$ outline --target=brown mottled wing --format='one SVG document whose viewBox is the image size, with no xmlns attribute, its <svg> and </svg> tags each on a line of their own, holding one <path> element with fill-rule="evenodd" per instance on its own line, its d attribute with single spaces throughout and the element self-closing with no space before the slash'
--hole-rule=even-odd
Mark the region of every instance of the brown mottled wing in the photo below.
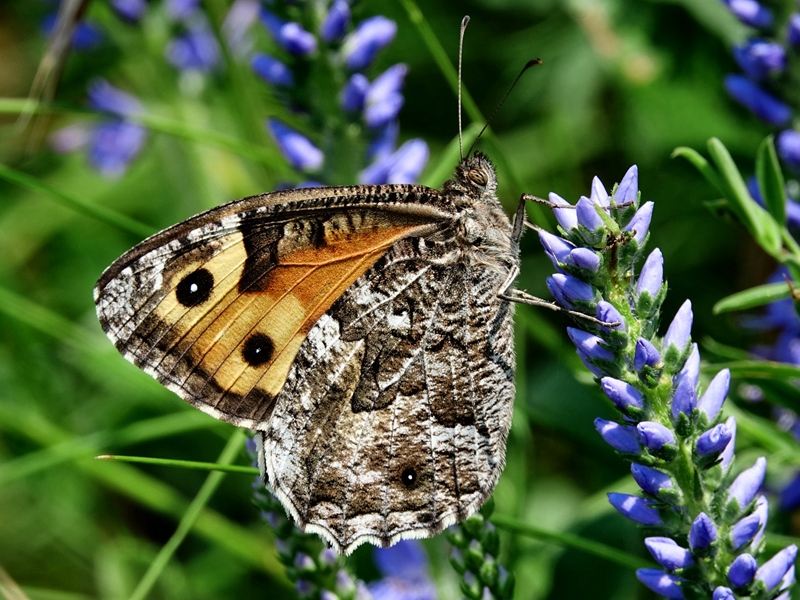
<svg viewBox="0 0 800 600">
<path fill-rule="evenodd" d="M 511 304 L 497 297 L 505 276 L 466 255 L 453 241 L 412 238 L 402 240 L 355 282 L 314 326 L 299 351 L 262 437 L 261 466 L 269 484 L 303 527 L 322 535 L 344 553 L 367 541 L 386 546 L 402 538 L 428 537 L 475 512 L 491 493 L 503 468 L 514 395 L 514 360 Z"/>
<path fill-rule="evenodd" d="M 125 357 L 183 398 L 212 415 L 241 426 L 265 430 L 273 406 L 305 337 L 331 305 L 394 244 L 405 237 L 429 234 L 439 228 L 443 215 L 434 208 L 407 199 L 438 193 L 418 186 L 363 186 L 359 188 L 324 188 L 281 192 L 244 199 L 204 213 L 147 239 L 109 267 L 96 286 L 95 297 L 101 326 Z"/>
</svg>

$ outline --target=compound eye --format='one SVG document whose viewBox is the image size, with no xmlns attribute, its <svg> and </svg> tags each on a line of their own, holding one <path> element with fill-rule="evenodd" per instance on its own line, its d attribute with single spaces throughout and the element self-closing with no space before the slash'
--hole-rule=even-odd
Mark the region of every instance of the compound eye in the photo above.
<svg viewBox="0 0 800 600">
<path fill-rule="evenodd" d="M 488 175 L 485 170 L 481 169 L 470 169 L 467 175 L 471 181 L 480 186 L 485 186 L 488 182 Z"/>
</svg>

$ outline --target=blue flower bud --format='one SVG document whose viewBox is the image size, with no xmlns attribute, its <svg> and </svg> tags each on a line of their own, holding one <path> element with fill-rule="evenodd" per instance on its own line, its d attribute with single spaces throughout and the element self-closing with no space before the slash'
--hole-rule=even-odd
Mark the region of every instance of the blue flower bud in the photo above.
<svg viewBox="0 0 800 600">
<path fill-rule="evenodd" d="M 374 138 L 367 149 L 367 157 L 372 160 L 384 159 L 392 154 L 395 149 L 399 133 L 399 123 L 396 119 L 378 130 Z M 354 77 L 359 76 L 364 77 L 360 74 L 355 74 Z"/>
<path fill-rule="evenodd" d="M 538 232 L 540 241 L 547 255 L 550 259 L 556 269 L 560 270 L 562 264 L 567 262 L 570 252 L 575 248 L 574 244 L 567 241 L 544 230 L 540 229 Z"/>
<path fill-rule="evenodd" d="M 166 3 L 167 12 L 172 19 L 179 21 L 185 20 L 192 16 L 198 9 L 199 3 L 200 0 L 168 0 Z"/>
<path fill-rule="evenodd" d="M 181 70 L 197 71 L 204 73 L 210 72 L 219 66 L 221 59 L 221 53 L 216 38 L 207 25 L 192 26 L 184 35 L 174 38 L 167 47 L 165 52 L 167 60 L 175 67 Z"/>
<path fill-rule="evenodd" d="M 723 586 L 718 586 L 712 594 L 712 600 L 737 600 L 733 592 L 730 588 Z"/>
<path fill-rule="evenodd" d="M 652 421 L 642 421 L 636 425 L 637 433 L 642 445 L 651 450 L 656 451 L 661 450 L 664 446 L 674 444 L 675 440 L 673 432 L 662 424 Z"/>
<path fill-rule="evenodd" d="M 693 342 L 692 349 L 681 371 L 674 377 L 673 382 L 674 386 L 677 387 L 683 379 L 687 379 L 692 388 L 696 389 L 699 379 L 700 361 L 700 357 L 697 344 Z"/>
<path fill-rule="evenodd" d="M 603 438 L 605 442 L 619 452 L 629 454 L 638 454 L 641 448 L 635 428 L 631 426 L 623 426 L 618 423 L 600 418 L 596 418 L 594 422 L 595 427 Z"/>
<path fill-rule="evenodd" d="M 571 276 L 557 272 L 547 279 L 548 287 L 553 286 L 558 289 L 560 294 L 565 299 L 567 306 L 572 306 L 576 302 L 592 303 L 595 299 L 595 290 L 591 285 Z"/>
<path fill-rule="evenodd" d="M 729 390 L 730 378 L 730 371 L 727 369 L 723 369 L 715 376 L 701 397 L 698 403 L 698 408 L 707 416 L 709 420 L 713 420 L 720 411 Z"/>
<path fill-rule="evenodd" d="M 363 70 L 372 63 L 378 51 L 387 45 L 394 39 L 397 29 L 395 22 L 382 16 L 375 16 L 362 21 L 350 35 L 345 39 L 342 50 L 346 66 L 352 70 Z"/>
<path fill-rule="evenodd" d="M 696 390 L 691 386 L 691 382 L 687 379 L 682 379 L 675 390 L 671 403 L 671 412 L 673 420 L 677 420 L 681 413 L 690 417 L 697 405 L 697 399 Z"/>
<path fill-rule="evenodd" d="M 591 360 L 612 360 L 614 356 L 613 353 L 603 346 L 604 342 L 602 338 L 576 328 L 567 327 L 567 331 L 568 335 L 579 351 Z"/>
<path fill-rule="evenodd" d="M 731 547 L 735 550 L 752 541 L 761 526 L 760 515 L 752 514 L 734 524 L 730 532 Z"/>
<path fill-rule="evenodd" d="M 720 453 L 725 449 L 732 438 L 732 432 L 727 428 L 726 424 L 719 424 L 714 427 L 700 436 L 696 443 L 696 451 L 699 456 L 707 456 Z"/>
<path fill-rule="evenodd" d="M 743 586 L 749 583 L 753 578 L 758 567 L 756 559 L 752 555 L 744 553 L 736 557 L 731 564 L 728 570 L 728 579 L 735 587 Z"/>
<path fill-rule="evenodd" d="M 100 28 L 85 20 L 82 20 L 77 23 L 73 32 L 70 44 L 73 49 L 77 51 L 86 51 L 96 48 L 104 39 L 104 35 Z M 57 17 L 57 13 L 50 13 L 42 19 L 42 31 L 48 37 L 52 35 L 56 27 Z"/>
<path fill-rule="evenodd" d="M 729 9 L 742 23 L 755 28 L 765 29 L 771 26 L 773 19 L 772 12 L 755 0 L 723 0 Z"/>
<path fill-rule="evenodd" d="M 571 251 L 568 258 L 568 262 L 579 268 L 593 273 L 598 271 L 601 261 L 600 255 L 596 252 L 588 248 L 579 247 Z"/>
<path fill-rule="evenodd" d="M 619 331 L 626 331 L 625 319 L 617 309 L 610 303 L 604 300 L 600 300 L 597 305 L 596 316 L 597 319 L 606 323 L 619 323 L 619 325 L 614 326 L 613 329 Z M 609 332 L 611 328 L 603 326 L 602 329 Z"/>
<path fill-rule="evenodd" d="M 129 116 L 133 116 L 144 111 L 141 102 L 135 97 L 113 86 L 103 79 L 98 78 L 92 80 L 89 84 L 87 90 L 88 100 L 89 106 L 97 110 L 124 117 Z"/>
<path fill-rule="evenodd" d="M 796 47 L 800 46 L 800 14 L 794 12 L 790 17 L 788 23 L 787 40 L 790 45 Z"/>
<path fill-rule="evenodd" d="M 690 529 L 689 536 L 689 540 L 690 548 L 700 550 L 706 549 L 717 540 L 717 532 L 713 523 L 706 513 L 700 513 L 695 519 Z"/>
<path fill-rule="evenodd" d="M 107 121 L 96 124 L 92 130 L 88 152 L 89 163 L 103 176 L 113 178 L 121 176 L 128 167 L 133 159 L 139 154 L 145 143 L 147 134 L 145 129 L 137 124 L 124 121 Z"/>
<path fill-rule="evenodd" d="M 780 44 L 760 39 L 751 39 L 742 45 L 734 46 L 733 55 L 736 61 L 745 73 L 754 80 L 763 80 L 784 70 L 786 65 L 786 51 Z"/>
<path fill-rule="evenodd" d="M 349 79 L 342 90 L 340 102 L 343 109 L 347 112 L 356 112 L 362 110 L 370 84 L 366 76 L 360 73 L 355 73 Z"/>
<path fill-rule="evenodd" d="M 298 595 L 302 597 L 310 596 L 314 589 L 314 585 L 306 579 L 298 578 L 295 583 L 295 588 Z"/>
<path fill-rule="evenodd" d="M 304 570 L 311 570 L 315 569 L 315 564 L 312 558 L 305 554 L 300 552 L 295 555 L 294 562 L 294 566 L 299 569 Z"/>
<path fill-rule="evenodd" d="M 138 23 L 144 15 L 147 9 L 147 0 L 112 0 L 111 5 L 114 11 L 124 20 L 130 23 Z"/>
<path fill-rule="evenodd" d="M 560 196 L 551 192 L 548 196 L 550 202 L 553 207 L 553 211 L 557 221 L 563 230 L 568 232 L 577 227 L 578 223 L 576 209 Z M 559 206 L 564 206 L 570 208 L 556 208 Z"/>
<path fill-rule="evenodd" d="M 594 359 L 586 354 L 581 350 L 577 348 L 577 354 L 582 363 L 595 377 L 600 378 L 606 374 L 604 370 L 598 366 L 593 363 Z"/>
<path fill-rule="evenodd" d="M 289 87 L 294 84 L 294 77 L 292 72 L 289 67 L 274 57 L 261 53 L 256 53 L 251 60 L 250 65 L 256 74 L 268 83 L 277 86 Z"/>
<path fill-rule="evenodd" d="M 395 119 L 403 105 L 404 99 L 400 92 L 408 69 L 405 64 L 396 64 L 389 68 L 375 79 L 367 91 L 365 100 L 364 119 L 368 126 L 373 129 L 378 128 Z"/>
<path fill-rule="evenodd" d="M 615 193 L 614 198 L 616 204 L 620 204 L 629 203 L 635 206 L 638 200 L 638 169 L 637 165 L 633 165 L 626 172 Z"/>
<path fill-rule="evenodd" d="M 731 432 L 731 440 L 720 457 L 720 463 L 723 469 L 727 470 L 731 463 L 734 455 L 736 435 L 736 425 L 735 418 L 732 416 L 726 420 L 727 429 Z"/>
<path fill-rule="evenodd" d="M 642 525 L 655 526 L 664 524 L 659 514 L 658 510 L 648 505 L 644 499 L 628 494 L 612 492 L 607 494 L 610 503 L 616 509 L 625 517 Z"/>
<path fill-rule="evenodd" d="M 595 204 L 602 207 L 606 207 L 610 206 L 610 197 L 605 187 L 597 176 L 594 176 L 592 182 L 592 188 L 590 196 L 590 200 Z"/>
<path fill-rule="evenodd" d="M 597 211 L 596 204 L 584 196 L 582 196 L 577 203 L 576 207 L 577 219 L 578 223 L 584 226 L 590 231 L 595 231 L 604 227 L 603 221 Z"/>
<path fill-rule="evenodd" d="M 667 537 L 654 536 L 645 538 L 644 543 L 648 550 L 656 561 L 663 567 L 671 571 L 688 567 L 694 564 L 690 551 L 680 546 L 673 540 Z"/>
<path fill-rule="evenodd" d="M 413 183 L 418 178 L 428 159 L 428 148 L 426 143 L 419 139 L 413 139 L 406 142 L 392 154 L 379 158 L 360 173 L 359 181 L 363 184 L 400 183 Z"/>
<path fill-rule="evenodd" d="M 641 206 L 634 215 L 629 223 L 622 230 L 629 231 L 634 233 L 633 238 L 639 246 L 643 245 L 648 232 L 652 217 L 654 204 L 650 200 Z"/>
<path fill-rule="evenodd" d="M 329 547 L 325 547 L 320 553 L 319 556 L 319 560 L 322 565 L 328 566 L 332 566 L 336 564 L 338 560 L 338 555 L 336 551 Z"/>
<path fill-rule="evenodd" d="M 613 403 L 621 410 L 625 413 L 631 407 L 642 409 L 644 406 L 644 399 L 640 391 L 629 384 L 617 379 L 607 376 L 600 379 L 600 385 L 602 390 Z"/>
<path fill-rule="evenodd" d="M 760 541 L 763 536 L 768 520 L 768 499 L 763 495 L 759 495 L 756 499 L 755 509 L 754 509 L 753 514 L 759 518 L 760 525 L 758 531 L 754 537 L 752 542 L 754 546 Z"/>
<path fill-rule="evenodd" d="M 737 500 L 739 508 L 743 510 L 754 499 L 762 484 L 765 476 L 766 468 L 766 459 L 763 457 L 759 457 L 751 468 L 745 470 L 739 474 L 730 486 L 727 498 L 728 503 Z"/>
<path fill-rule="evenodd" d="M 308 138 L 274 118 L 270 118 L 267 123 L 269 130 L 275 139 L 282 153 L 293 167 L 300 170 L 313 172 L 321 168 L 324 158 L 322 151 L 313 144 Z"/>
<path fill-rule="evenodd" d="M 640 373 L 645 366 L 656 367 L 661 363 L 661 357 L 656 347 L 645 338 L 639 338 L 636 343 L 634 353 L 634 368 Z"/>
<path fill-rule="evenodd" d="M 800 133 L 792 129 L 787 129 L 778 134 L 775 141 L 776 149 L 781 159 L 788 165 L 796 169 L 800 168 Z"/>
<path fill-rule="evenodd" d="M 327 42 L 331 42 L 339 39 L 343 36 L 350 21 L 351 14 L 349 4 L 344 0 L 334 0 L 320 28 L 320 33 L 323 40 Z"/>
<path fill-rule="evenodd" d="M 683 599 L 684 595 L 680 585 L 685 580 L 674 575 L 669 574 L 657 569 L 645 568 L 636 570 L 636 575 L 640 582 L 653 591 L 663 597 L 676 600 Z"/>
<path fill-rule="evenodd" d="M 315 36 L 301 27 L 300 23 L 293 22 L 286 22 L 265 9 L 261 10 L 261 19 L 276 42 L 282 46 L 289 53 L 296 56 L 304 56 L 315 53 L 317 49 L 317 42 Z"/>
<path fill-rule="evenodd" d="M 770 591 L 777 587 L 789 570 L 793 567 L 797 554 L 797 546 L 793 544 L 780 551 L 758 569 L 755 575 L 755 579 L 762 582 L 768 591 Z"/>
<path fill-rule="evenodd" d="M 673 487 L 673 483 L 669 475 L 656 469 L 635 463 L 631 463 L 631 472 L 634 479 L 643 491 L 653 495 L 658 495 L 661 490 Z"/>
<path fill-rule="evenodd" d="M 687 299 L 679 309 L 669 327 L 663 339 L 662 347 L 665 351 L 674 345 L 678 351 L 682 353 L 689 342 L 691 331 L 693 316 L 691 306 L 691 302 Z"/>
<path fill-rule="evenodd" d="M 789 106 L 762 89 L 755 83 L 746 77 L 739 75 L 727 75 L 724 81 L 728 93 L 738 102 L 750 110 L 758 117 L 767 123 L 776 127 L 784 126 L 789 122 L 792 116 L 792 111 Z"/>
<path fill-rule="evenodd" d="M 663 256 L 661 250 L 656 247 L 647 258 L 642 268 L 641 272 L 637 281 L 636 290 L 637 295 L 647 292 L 653 299 L 660 290 L 663 284 Z"/>
</svg>

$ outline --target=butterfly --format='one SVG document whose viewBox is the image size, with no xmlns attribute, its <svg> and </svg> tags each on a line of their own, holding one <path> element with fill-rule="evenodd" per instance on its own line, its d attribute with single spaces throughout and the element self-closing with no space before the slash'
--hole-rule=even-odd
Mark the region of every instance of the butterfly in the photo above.
<svg viewBox="0 0 800 600">
<path fill-rule="evenodd" d="M 513 293 L 507 293 L 519 269 L 518 243 L 525 209 L 518 211 L 513 228 L 496 195 L 496 170 L 485 156 L 478 152 L 462 160 L 441 191 L 418 185 L 384 185 L 293 189 L 249 197 L 204 212 L 150 237 L 120 257 L 101 276 L 93 293 L 101 326 L 122 355 L 185 400 L 214 417 L 255 431 L 263 480 L 303 530 L 318 533 L 340 552 L 348 553 L 365 541 L 386 547 L 403 538 L 429 537 L 475 513 L 493 491 L 503 468 L 514 399 Z"/>
</svg>

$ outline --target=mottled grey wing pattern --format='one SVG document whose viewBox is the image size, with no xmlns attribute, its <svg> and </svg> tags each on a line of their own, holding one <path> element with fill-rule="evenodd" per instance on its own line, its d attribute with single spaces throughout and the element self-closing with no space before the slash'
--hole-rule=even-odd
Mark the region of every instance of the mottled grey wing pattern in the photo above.
<svg viewBox="0 0 800 600">
<path fill-rule="evenodd" d="M 428 537 L 475 512 L 491 493 L 504 466 L 506 440 L 511 420 L 514 392 L 514 360 L 511 304 L 497 297 L 504 282 L 501 274 L 462 252 L 453 241 L 437 242 L 413 237 L 399 242 L 349 289 L 316 324 L 301 347 L 262 439 L 261 462 L 270 487 L 278 494 L 300 524 L 325 536 L 334 546 L 345 552 L 366 541 L 386 546 L 406 537 Z"/>
</svg>

